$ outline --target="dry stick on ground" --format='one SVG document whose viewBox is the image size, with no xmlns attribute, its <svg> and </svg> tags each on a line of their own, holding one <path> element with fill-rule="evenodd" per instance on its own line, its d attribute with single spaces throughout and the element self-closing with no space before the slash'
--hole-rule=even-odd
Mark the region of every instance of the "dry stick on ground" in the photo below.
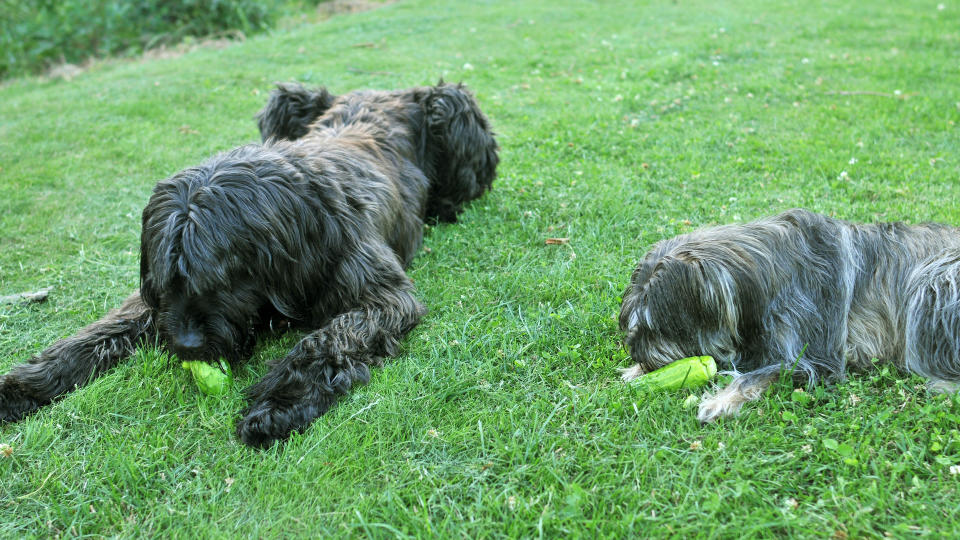
<svg viewBox="0 0 960 540">
<path fill-rule="evenodd" d="M 363 70 L 356 68 L 347 68 L 347 72 L 370 75 L 394 76 L 398 74 L 392 72 L 386 71 L 373 71 Z"/>
<path fill-rule="evenodd" d="M 42 302 L 46 300 L 53 287 L 47 287 L 34 292 L 26 292 L 0 297 L 0 304 L 19 303 Z"/>
</svg>

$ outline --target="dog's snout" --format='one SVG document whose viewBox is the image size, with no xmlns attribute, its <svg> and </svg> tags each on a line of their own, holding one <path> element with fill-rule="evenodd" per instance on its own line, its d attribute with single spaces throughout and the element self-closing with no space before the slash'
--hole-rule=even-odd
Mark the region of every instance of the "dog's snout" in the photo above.
<svg viewBox="0 0 960 540">
<path fill-rule="evenodd" d="M 203 334 L 201 332 L 194 330 L 181 331 L 174 336 L 174 344 L 176 348 L 184 350 L 197 350 L 203 348 L 205 341 Z"/>
</svg>

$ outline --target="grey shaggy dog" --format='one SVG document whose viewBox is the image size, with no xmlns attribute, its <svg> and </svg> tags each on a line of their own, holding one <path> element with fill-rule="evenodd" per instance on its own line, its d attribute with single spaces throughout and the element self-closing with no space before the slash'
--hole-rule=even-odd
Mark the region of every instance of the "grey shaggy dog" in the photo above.
<svg viewBox="0 0 960 540">
<path fill-rule="evenodd" d="M 875 358 L 928 377 L 934 390 L 954 391 L 960 383 L 960 230 L 941 224 L 906 225 L 901 223 L 855 224 L 802 210 L 794 210 L 746 224 L 714 227 L 656 243 L 640 262 L 623 297 L 619 323 L 635 365 L 623 371 L 623 378 L 628 381 L 683 357 L 709 354 L 736 373 L 733 382 L 701 403 L 697 417 L 704 422 L 736 414 L 745 402 L 754 400 L 786 370 L 797 383 L 843 378 L 848 367 L 865 370 Z"/>
<path fill-rule="evenodd" d="M 265 327 L 293 325 L 311 330 L 286 356 L 273 362 L 264 378 L 246 391 L 250 403 L 236 424 L 237 435 L 248 445 L 262 447 L 303 428 L 334 405 L 338 397 L 369 378 L 369 368 L 396 354 L 399 343 L 425 313 L 404 270 L 420 247 L 424 222 L 454 222 L 465 203 L 489 190 L 498 164 L 498 148 L 487 119 L 464 86 L 443 84 L 398 91 L 359 91 L 336 97 L 323 88 L 309 90 L 297 85 L 280 85 L 258 117 L 263 143 L 239 147 L 158 183 L 142 215 L 140 289 L 104 318 L 53 345 L 0 378 L 0 420 L 14 421 L 93 379 L 132 354 L 140 344 L 160 343 L 184 360 L 224 358 L 234 364 L 250 357 L 258 335 Z"/>
</svg>

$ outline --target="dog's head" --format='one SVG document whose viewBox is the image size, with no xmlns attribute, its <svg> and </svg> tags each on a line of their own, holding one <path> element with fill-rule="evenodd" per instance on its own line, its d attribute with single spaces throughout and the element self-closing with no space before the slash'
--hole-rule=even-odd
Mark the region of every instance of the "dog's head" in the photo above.
<svg viewBox="0 0 960 540">
<path fill-rule="evenodd" d="M 424 142 L 422 167 L 430 180 L 431 184 L 426 213 L 427 220 L 433 222 L 454 222 L 465 203 L 477 198 L 490 188 L 495 177 L 498 161 L 498 147 L 488 119 L 481 110 L 472 94 L 461 84 L 446 84 L 441 81 L 438 85 L 419 90 L 416 94 L 423 108 Z"/>
<path fill-rule="evenodd" d="M 675 248 L 675 240 L 659 244 L 647 254 L 633 274 L 630 285 L 625 292 L 619 319 L 620 329 L 626 333 L 625 342 L 637 367 L 625 372 L 625 378 L 631 378 L 659 368 L 684 357 L 703 355 L 712 355 L 719 361 L 734 361 L 739 340 L 738 332 L 739 310 L 736 303 L 738 284 L 723 262 L 695 249 Z"/>
<path fill-rule="evenodd" d="M 223 356 L 231 360 L 244 358 L 250 354 L 253 341 L 252 330 L 265 306 L 283 306 L 284 300 L 275 297 L 274 291 L 282 289 L 289 284 L 265 283 L 263 275 L 296 283 L 298 265 L 290 263 L 301 256 L 299 245 L 307 243 L 303 236 L 312 233 L 297 218 L 310 212 L 302 198 L 293 193 L 299 174 L 291 165 L 263 147 L 248 145 L 215 157 L 201 166 L 188 169 L 158 183 L 143 213 L 141 244 L 141 295 L 145 303 L 156 312 L 156 319 L 162 336 L 170 348 L 182 358 L 212 358 Z"/>
</svg>

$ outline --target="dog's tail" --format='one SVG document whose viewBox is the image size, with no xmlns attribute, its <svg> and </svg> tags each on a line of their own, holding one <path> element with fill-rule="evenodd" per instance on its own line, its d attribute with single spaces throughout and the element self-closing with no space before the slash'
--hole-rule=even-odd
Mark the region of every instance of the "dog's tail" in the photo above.
<svg viewBox="0 0 960 540">
<path fill-rule="evenodd" d="M 324 88 L 308 89 L 296 83 L 281 83 L 271 92 L 268 102 L 256 116 L 262 139 L 265 143 L 269 139 L 278 139 L 295 140 L 306 134 L 309 130 L 309 126 L 331 106 L 336 98 Z"/>
<path fill-rule="evenodd" d="M 424 100 L 427 141 L 426 156 L 431 184 L 426 216 L 432 222 L 454 222 L 465 203 L 480 196 L 489 189 L 494 179 L 499 159 L 497 153 L 498 147 L 488 119 L 481 110 L 474 97 L 460 84 L 447 84 L 441 81 L 438 85 L 429 89 Z"/>
<path fill-rule="evenodd" d="M 930 390 L 952 392 L 960 388 L 960 249 L 951 249 L 943 252 L 922 264 L 913 271 L 907 283 L 906 343 L 905 362 L 907 368 L 930 379 Z"/>
<path fill-rule="evenodd" d="M 157 336 L 152 311 L 143 303 L 138 292 L 128 298 L 121 307 L 108 313 L 105 317 L 81 330 L 76 335 L 59 340 L 27 362 L 16 366 L 8 373 L 0 378 L 0 421 L 16 421 L 72 390 L 87 383 L 132 354 L 140 343 Z"/>
</svg>

